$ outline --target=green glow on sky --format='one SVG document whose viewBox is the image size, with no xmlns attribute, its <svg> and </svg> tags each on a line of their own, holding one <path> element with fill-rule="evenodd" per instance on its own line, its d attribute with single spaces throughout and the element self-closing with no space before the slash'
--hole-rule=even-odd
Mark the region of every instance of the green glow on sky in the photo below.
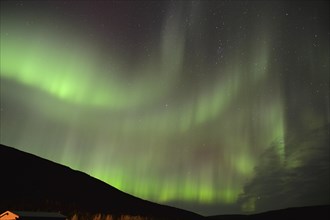
<svg viewBox="0 0 330 220">
<path fill-rule="evenodd" d="M 275 141 L 283 141 L 277 147 L 279 157 L 284 161 L 286 149 L 284 141 L 289 123 L 287 111 L 288 99 L 284 89 L 287 82 L 283 75 L 287 67 L 278 63 L 277 51 L 280 47 L 278 41 L 277 22 L 264 15 L 263 19 L 253 18 L 248 30 L 237 36 L 231 32 L 236 26 L 215 33 L 218 27 L 202 26 L 203 6 L 191 4 L 186 7 L 182 3 L 168 9 L 157 26 L 159 32 L 146 40 L 133 44 L 136 39 L 128 35 L 127 45 L 107 36 L 104 41 L 104 33 L 95 33 L 96 38 L 88 38 L 87 27 L 74 25 L 57 17 L 47 20 L 40 14 L 34 25 L 27 26 L 23 16 L 3 12 L 1 16 L 0 51 L 1 91 L 2 103 L 1 142 L 55 161 L 87 173 L 121 190 L 142 198 L 162 203 L 175 201 L 192 202 L 203 204 L 235 204 L 245 185 L 254 175 L 254 168 L 260 159 L 260 155 Z M 319 116 L 311 107 L 302 111 L 305 126 L 318 126 L 324 122 L 324 115 Z M 251 199 L 243 208 L 246 212 L 255 210 L 255 200 Z M 149 45 L 147 56 L 142 49 L 128 49 L 130 43 L 137 47 Z M 230 42 L 220 48 L 216 37 L 225 42 Z M 206 39 L 199 36 L 203 31 L 212 37 Z M 184 25 L 185 19 L 193 23 L 187 29 Z M 130 61 L 130 52 L 134 61 L 139 60 L 138 64 Z M 291 166 L 303 163 L 299 161 Z M 125 25 L 117 25 L 124 29 Z"/>
<path fill-rule="evenodd" d="M 89 50 L 79 47 L 76 39 L 65 39 L 71 47 L 67 48 L 54 31 L 49 38 L 39 39 L 36 34 L 24 39 L 18 37 L 22 34 L 17 26 L 11 35 L 1 37 L 1 57 L 1 77 L 35 89 L 59 100 L 64 105 L 68 103 L 83 108 L 115 110 L 114 117 L 110 116 L 108 122 L 95 145 L 101 149 L 92 151 L 89 156 L 92 162 L 82 163 L 75 149 L 75 139 L 68 134 L 63 146 L 62 155 L 56 160 L 77 169 L 84 170 L 90 174 L 126 192 L 148 199 L 165 202 L 177 199 L 207 203 L 218 202 L 233 203 L 241 192 L 242 179 L 251 176 L 256 158 L 249 150 L 248 133 L 245 139 L 243 134 L 240 140 L 230 141 L 235 134 L 244 131 L 244 118 L 249 118 L 247 110 L 239 113 L 231 112 L 234 105 L 241 100 L 246 88 L 259 86 L 267 80 L 268 68 L 267 70 L 268 45 L 262 46 L 251 52 L 256 57 L 250 57 L 254 62 L 241 67 L 234 62 L 218 69 L 219 79 L 211 86 L 202 86 L 197 93 L 193 91 L 175 104 L 167 103 L 146 114 L 142 113 L 145 107 L 170 94 L 182 68 L 185 35 L 173 21 L 164 25 L 162 39 L 161 56 L 155 58 L 153 63 L 146 62 L 141 69 L 129 70 L 138 72 L 140 77 L 131 82 L 120 77 L 126 69 L 110 60 L 114 67 L 106 63 L 101 64 L 96 60 L 98 48 L 93 48 L 93 42 L 82 42 Z M 174 151 L 176 147 L 182 145 L 186 148 L 198 149 L 204 138 L 198 136 L 204 125 L 214 127 L 207 144 L 213 148 L 224 147 L 226 143 L 232 142 L 232 146 L 223 150 L 228 158 L 201 166 L 200 170 L 186 171 L 187 167 L 197 159 L 191 149 L 185 153 L 184 158 L 168 162 L 163 156 L 168 151 Z M 258 110 L 258 117 L 264 117 L 264 121 L 256 122 L 264 131 L 263 138 L 259 138 L 257 146 L 262 149 L 275 138 L 283 138 L 283 116 L 281 112 L 281 96 L 277 94 L 278 101 L 274 100 Z M 178 177 L 175 173 L 156 178 L 158 172 L 169 163 L 179 164 L 181 159 L 183 164 Z M 218 166 L 218 171 L 224 181 L 220 180 L 216 187 L 213 183 L 213 166 Z M 256 94 L 252 93 L 241 103 L 244 108 L 248 108 Z M 61 120 L 71 122 L 70 115 L 61 112 Z M 72 122 L 74 129 L 82 130 L 79 125 L 84 122 Z M 233 121 L 226 120 L 227 115 L 238 115 Z M 46 102 L 40 106 L 47 112 L 48 109 Z M 134 180 L 140 176 L 145 176 L 140 183 Z M 98 126 L 100 118 L 89 126 Z M 136 158 L 140 158 L 138 165 L 134 162 Z M 204 152 L 208 158 L 212 152 Z M 125 113 L 135 110 L 135 114 Z M 106 154 L 102 149 L 107 146 Z M 223 123 L 211 125 L 217 121 Z M 127 153 L 135 150 L 134 154 Z M 103 166 L 108 163 L 112 165 Z M 71 157 L 76 154 L 76 158 Z"/>
</svg>

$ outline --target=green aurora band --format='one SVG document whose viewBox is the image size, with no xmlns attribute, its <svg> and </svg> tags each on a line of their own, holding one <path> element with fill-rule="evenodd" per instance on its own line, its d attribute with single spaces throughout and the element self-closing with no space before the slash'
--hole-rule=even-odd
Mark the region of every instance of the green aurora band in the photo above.
<svg viewBox="0 0 330 220">
<path fill-rule="evenodd" d="M 105 45 L 101 39 L 90 40 L 84 36 L 82 28 L 74 27 L 57 20 L 39 22 L 28 26 L 19 18 L 3 14 L 1 20 L 1 96 L 16 100 L 20 105 L 21 115 L 12 123 L 5 119 L 1 124 L 1 142 L 52 160 L 87 173 L 121 190 L 142 198 L 162 203 L 174 201 L 192 201 L 204 204 L 234 204 L 243 190 L 245 183 L 253 177 L 253 170 L 258 161 L 259 156 L 273 141 L 284 141 L 286 122 L 285 117 L 282 79 L 279 73 L 281 69 L 272 59 L 272 49 L 274 45 L 271 21 L 256 22 L 250 34 L 259 37 L 255 40 L 250 40 L 245 49 L 245 55 L 241 55 L 241 49 L 236 48 L 226 51 L 226 60 L 221 64 L 208 68 L 192 70 L 195 75 L 206 74 L 206 78 L 196 79 L 193 86 L 187 82 L 186 52 L 189 38 L 202 27 L 197 25 L 189 31 L 183 29 L 180 7 L 173 7 L 164 20 L 158 44 L 149 49 L 151 56 L 142 56 L 139 64 L 132 65 L 115 49 L 120 46 L 114 42 L 112 47 L 104 51 Z M 283 158 L 285 153 L 284 144 L 280 144 L 278 154 Z M 201 13 L 196 5 L 191 8 L 191 13 Z M 1 111 L 4 116 L 8 115 L 5 108 Z M 203 41 L 197 47 L 203 49 Z M 32 106 L 32 112 L 25 106 Z M 56 25 L 62 28 L 56 30 Z"/>
</svg>

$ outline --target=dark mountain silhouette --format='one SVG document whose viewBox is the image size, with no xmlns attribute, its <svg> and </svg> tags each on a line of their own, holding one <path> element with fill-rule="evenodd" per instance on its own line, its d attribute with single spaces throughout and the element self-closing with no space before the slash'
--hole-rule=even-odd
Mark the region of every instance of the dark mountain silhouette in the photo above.
<svg viewBox="0 0 330 220">
<path fill-rule="evenodd" d="M 75 213 L 87 213 L 89 216 L 97 213 L 110 214 L 114 216 L 127 215 L 137 215 L 159 219 L 173 220 L 177 219 L 184 220 L 200 220 L 204 219 L 225 220 L 252 219 L 250 220 L 269 219 L 279 219 L 283 218 L 296 219 L 301 216 L 304 219 L 329 219 L 329 215 L 330 205 L 294 208 L 272 211 L 251 215 L 224 215 L 204 217 L 191 212 L 176 208 L 162 205 L 143 200 L 123 192 L 103 182 L 84 173 L 25 152 L 6 146 L 0 144 L 0 213 L 9 210 L 60 212 L 70 217 Z"/>
<path fill-rule="evenodd" d="M 214 220 L 255 220 L 278 219 L 316 219 L 320 220 L 325 219 L 329 219 L 330 215 L 330 205 L 319 205 L 321 206 L 317 206 L 297 207 L 284 209 L 271 211 L 250 215 L 223 215 L 213 216 L 207 217 L 207 219 Z"/>
<path fill-rule="evenodd" d="M 44 211 L 59 211 L 69 216 L 75 213 L 100 213 L 116 215 L 137 215 L 151 217 L 158 219 L 200 219 L 203 217 L 194 213 L 172 207 L 161 205 L 137 198 L 121 191 L 105 183 L 82 172 L 73 170 L 67 167 L 19 150 L 4 145 L 0 145 L 0 181 L 1 185 L 0 206 L 0 213 L 7 210 Z"/>
</svg>

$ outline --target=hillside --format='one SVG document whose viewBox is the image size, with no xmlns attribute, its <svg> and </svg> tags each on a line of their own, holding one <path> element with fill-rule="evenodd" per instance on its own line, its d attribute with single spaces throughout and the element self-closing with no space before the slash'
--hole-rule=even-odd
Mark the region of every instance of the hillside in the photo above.
<svg viewBox="0 0 330 220">
<path fill-rule="evenodd" d="M 199 219 L 202 217 L 194 213 L 171 207 L 157 204 L 131 196 L 105 183 L 82 172 L 73 170 L 67 167 L 22 151 L 2 145 L 0 145 L 0 152 L 1 158 L 0 162 L 1 186 L 0 212 L 5 210 L 50 211 L 60 211 L 65 214 L 71 216 L 74 212 L 83 213 L 104 213 L 116 215 L 135 215 L 146 216 L 161 219 Z"/>
<path fill-rule="evenodd" d="M 73 170 L 67 167 L 22 151 L 6 146 L 0 144 L 0 160 L 1 184 L 0 213 L 9 210 L 60 212 L 69 217 L 76 213 L 91 215 L 99 213 L 115 216 L 126 215 L 147 217 L 156 220 L 176 220 L 174 219 L 195 220 L 209 219 L 218 220 L 236 220 L 247 219 L 251 220 L 268 219 L 277 219 L 286 218 L 295 219 L 299 217 L 304 217 L 304 219 L 328 219 L 330 216 L 330 205 L 307 207 L 300 207 L 277 210 L 251 215 L 223 215 L 204 217 L 191 212 L 176 208 L 162 205 L 143 200 L 123 192 L 105 183 L 82 172 Z"/>
<path fill-rule="evenodd" d="M 325 219 L 329 219 L 330 215 L 330 205 L 323 205 L 319 206 L 299 207 L 297 207 L 284 209 L 265 212 L 252 215 L 225 215 L 211 216 L 206 219 L 215 220 L 253 220 L 276 219 L 318 219 L 320 220 Z"/>
</svg>

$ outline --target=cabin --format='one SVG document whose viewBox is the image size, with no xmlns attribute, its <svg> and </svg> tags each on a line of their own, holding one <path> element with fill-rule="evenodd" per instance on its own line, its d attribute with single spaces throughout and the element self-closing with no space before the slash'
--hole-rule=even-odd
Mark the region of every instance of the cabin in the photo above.
<svg viewBox="0 0 330 220">
<path fill-rule="evenodd" d="M 9 211 L 7 211 L 1 214 L 0 215 L 0 220 L 14 220 L 18 219 L 19 216 Z"/>
<path fill-rule="evenodd" d="M 10 212 L 12 211 L 6 211 L 0 215 L 0 220 L 65 220 L 67 219 L 66 216 L 56 212 L 32 212 L 20 211 L 16 211 Z"/>
</svg>

